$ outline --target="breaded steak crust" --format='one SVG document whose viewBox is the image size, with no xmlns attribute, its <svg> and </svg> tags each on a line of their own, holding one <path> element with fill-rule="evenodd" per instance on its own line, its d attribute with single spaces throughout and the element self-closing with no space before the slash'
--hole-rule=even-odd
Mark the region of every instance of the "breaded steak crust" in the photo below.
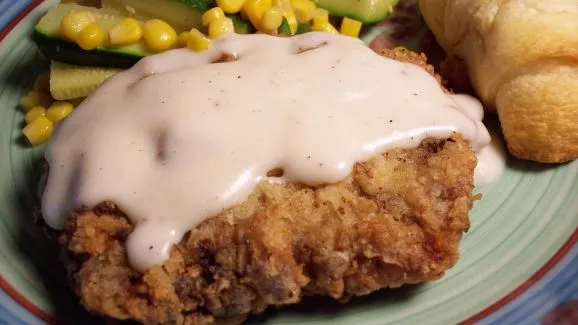
<svg viewBox="0 0 578 325">
<path fill-rule="evenodd" d="M 153 268 L 142 274 L 132 269 L 126 257 L 125 240 L 133 229 L 128 218 L 111 202 L 104 202 L 92 209 L 74 211 L 68 219 L 59 240 L 63 247 L 63 257 L 72 285 L 86 309 L 98 315 L 148 324 L 239 324 L 249 315 L 261 313 L 268 307 L 298 303 L 304 295 L 327 295 L 344 302 L 353 296 L 366 294 L 379 289 L 438 279 L 458 260 L 458 244 L 469 227 L 468 213 L 472 205 L 473 173 L 477 160 L 468 143 L 456 135 L 448 139 L 426 139 L 415 149 L 394 150 L 363 163 L 356 164 L 350 176 L 340 183 L 314 188 L 296 184 L 260 184 L 245 202 L 205 221 L 185 235 L 181 242 L 172 249 L 170 258 L 164 265 Z M 426 57 L 404 50 L 387 50 L 379 54 L 398 60 L 418 64 L 434 76 L 433 68 L 426 64 Z"/>
<path fill-rule="evenodd" d="M 245 202 L 205 221 L 187 234 L 172 250 L 170 259 L 162 266 L 155 267 L 142 274 L 133 271 L 127 260 L 124 242 L 133 227 L 125 216 L 111 201 L 103 203 L 93 209 L 76 211 L 70 217 L 60 238 L 72 283 L 84 306 L 91 312 L 120 319 L 130 319 L 149 324 L 223 324 L 240 323 L 250 313 L 260 313 L 268 307 L 297 303 L 305 295 L 328 295 L 336 299 L 345 300 L 354 295 L 363 295 L 379 289 L 438 279 L 457 261 L 459 243 L 463 233 L 469 229 L 468 213 L 472 205 L 473 175 L 476 158 L 469 145 L 457 136 L 445 140 L 425 139 L 418 148 L 391 151 L 364 163 L 357 164 L 349 177 L 341 183 L 314 188 L 293 184 L 260 184 Z"/>
</svg>

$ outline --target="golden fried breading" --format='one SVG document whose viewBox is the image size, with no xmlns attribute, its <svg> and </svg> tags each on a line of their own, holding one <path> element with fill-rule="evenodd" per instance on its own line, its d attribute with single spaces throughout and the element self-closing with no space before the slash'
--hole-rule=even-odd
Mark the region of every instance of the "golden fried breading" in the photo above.
<svg viewBox="0 0 578 325">
<path fill-rule="evenodd" d="M 266 307 L 298 303 L 303 295 L 327 295 L 343 301 L 353 295 L 363 295 L 382 288 L 437 279 L 457 261 L 460 238 L 469 227 L 468 212 L 472 205 L 472 175 L 477 159 L 465 141 L 456 138 L 447 140 L 425 140 L 419 148 L 393 151 L 356 166 L 351 176 L 339 184 L 311 188 L 295 184 L 260 184 L 247 201 L 207 220 L 187 234 L 172 251 L 170 259 L 162 266 L 152 268 L 142 275 L 131 269 L 127 261 L 124 241 L 131 230 L 131 224 L 112 203 L 105 203 L 92 210 L 75 212 L 68 220 L 60 242 L 67 250 L 70 275 L 83 304 L 89 311 L 121 319 L 131 319 L 150 324 L 188 324 L 239 323 L 249 313 L 261 313 Z"/>
<path fill-rule="evenodd" d="M 327 295 L 343 302 L 355 295 L 364 295 L 379 289 L 438 279 L 458 260 L 458 244 L 469 227 L 468 213 L 472 205 L 473 173 L 477 160 L 469 145 L 456 134 L 448 139 L 425 139 L 418 148 L 393 150 L 363 163 L 356 164 L 350 176 L 339 183 L 314 188 L 298 184 L 279 184 L 261 183 L 245 202 L 205 221 L 187 233 L 179 244 L 173 247 L 169 261 L 142 274 L 132 269 L 126 258 L 125 241 L 132 228 L 129 219 L 111 202 L 105 202 L 92 209 L 75 211 L 71 214 L 60 237 L 66 264 L 74 288 L 86 309 L 98 315 L 150 324 L 239 324 L 250 314 L 262 313 L 268 306 L 280 306 L 297 303 L 306 295 Z M 405 51 L 398 50 L 382 54 L 398 59 L 420 64 L 433 74 L 433 68 L 425 65 L 425 57 Z"/>
</svg>

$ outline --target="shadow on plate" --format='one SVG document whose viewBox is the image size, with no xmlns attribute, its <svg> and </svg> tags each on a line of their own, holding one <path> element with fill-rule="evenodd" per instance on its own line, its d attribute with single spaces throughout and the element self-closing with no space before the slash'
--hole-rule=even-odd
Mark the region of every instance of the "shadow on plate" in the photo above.
<svg viewBox="0 0 578 325">
<path fill-rule="evenodd" d="M 550 171 L 559 168 L 557 167 L 568 165 L 573 162 L 561 163 L 555 163 L 549 164 L 545 163 L 541 163 L 530 161 L 521 160 L 515 157 L 508 153 L 508 159 L 506 164 L 507 168 L 522 172 L 533 174 L 538 174 Z"/>
<path fill-rule="evenodd" d="M 264 324 L 274 320 L 275 316 L 307 316 L 316 319 L 325 319 L 323 320 L 338 318 L 345 314 L 355 310 L 362 310 L 375 307 L 377 305 L 385 305 L 394 302 L 409 300 L 416 294 L 423 285 L 419 284 L 416 285 L 405 285 L 399 288 L 393 289 L 384 289 L 365 296 L 355 297 L 345 304 L 340 303 L 329 297 L 305 297 L 299 304 L 293 305 L 278 309 L 272 308 L 268 308 L 263 315 L 253 316 L 248 319 L 247 324 Z M 297 317 L 297 323 L 301 322 Z"/>
<path fill-rule="evenodd" d="M 48 301 L 53 305 L 54 315 L 54 323 L 59 324 L 77 324 L 81 321 L 85 324 L 103 324 L 103 321 L 89 315 L 79 304 L 68 284 L 66 271 L 59 261 L 59 248 L 57 244 L 45 236 L 41 226 L 36 223 L 34 219 L 35 210 L 39 207 L 38 192 L 38 185 L 44 169 L 44 162 L 41 148 L 30 148 L 19 132 L 13 132 L 18 135 L 11 140 L 23 154 L 15 155 L 22 159 L 10 161 L 12 172 L 16 181 L 16 186 L 10 190 L 10 202 L 13 202 L 14 220 L 14 225 L 12 230 L 16 237 L 16 243 L 26 261 L 26 265 L 30 265 L 32 269 L 27 269 L 25 276 L 39 281 L 41 287 L 35 289 L 41 294 L 45 293 L 49 296 L 43 298 Z M 29 52 L 17 64 L 5 80 L 0 80 L 8 93 L 24 94 L 31 90 L 37 75 L 47 71 L 48 62 L 38 59 L 35 54 Z M 23 125 L 18 125 L 14 128 L 22 129 Z M 33 284 L 38 282 L 32 280 Z"/>
<path fill-rule="evenodd" d="M 91 316 L 79 305 L 76 297 L 68 285 L 65 269 L 59 261 L 59 248 L 55 241 L 50 240 L 43 231 L 41 223 L 34 221 L 34 214 L 40 204 L 36 194 L 44 162 L 42 158 L 38 156 L 25 171 L 26 175 L 26 188 L 15 193 L 20 210 L 18 215 L 30 217 L 20 223 L 18 233 L 18 246 L 24 254 L 28 257 L 30 264 L 34 267 L 35 277 L 41 280 L 44 290 L 48 295 L 47 300 L 52 303 L 54 310 L 54 320 L 56 324 L 77 324 L 81 319 L 83 324 L 103 324 L 103 322 Z"/>
<path fill-rule="evenodd" d="M 510 169 L 521 172 L 534 174 L 538 174 L 552 170 L 570 163 L 554 164 L 540 163 L 532 161 L 522 160 L 512 155 L 503 144 L 507 155 L 506 165 L 508 169 Z M 501 129 L 499 120 L 497 116 L 493 114 L 487 114 L 484 120 L 484 124 L 488 129 L 491 132 L 499 136 L 499 138 L 503 141 L 504 138 Z"/>
</svg>

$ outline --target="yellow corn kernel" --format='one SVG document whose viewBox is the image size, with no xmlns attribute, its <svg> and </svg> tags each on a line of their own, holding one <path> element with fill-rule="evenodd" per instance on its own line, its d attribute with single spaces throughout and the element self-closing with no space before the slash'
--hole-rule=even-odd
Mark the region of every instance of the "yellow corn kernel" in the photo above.
<svg viewBox="0 0 578 325">
<path fill-rule="evenodd" d="M 187 46 L 190 35 L 190 32 L 186 31 L 179 34 L 177 39 L 177 43 L 179 47 L 185 47 Z"/>
<path fill-rule="evenodd" d="M 304 6 L 309 8 L 313 11 L 316 7 L 314 1 L 310 0 L 289 0 L 289 2 L 293 8 L 297 6 Z"/>
<path fill-rule="evenodd" d="M 216 0 L 216 3 L 218 7 L 222 8 L 223 11 L 228 14 L 235 14 L 239 12 L 243 6 L 244 2 L 244 0 Z"/>
<path fill-rule="evenodd" d="M 209 26 L 208 33 L 211 38 L 215 38 L 221 36 L 221 35 L 234 32 L 234 26 L 233 22 L 230 18 L 226 17 L 213 21 Z"/>
<path fill-rule="evenodd" d="M 295 34 L 297 30 L 298 24 L 298 22 L 295 15 L 293 11 L 286 11 L 283 15 L 283 16 L 287 21 L 290 28 L 292 34 Z"/>
<path fill-rule="evenodd" d="M 263 17 L 264 13 L 272 7 L 272 0 L 246 0 L 244 4 L 244 8 L 247 15 L 249 19 L 255 28 L 260 29 L 260 25 L 262 17 Z"/>
<path fill-rule="evenodd" d="M 298 26 L 298 22 L 293 11 L 290 0 L 274 0 L 274 6 L 275 6 L 281 9 L 284 18 L 286 19 L 289 26 L 292 34 L 295 34 Z"/>
<path fill-rule="evenodd" d="M 313 18 L 313 24 L 316 24 L 321 26 L 326 24 L 329 23 L 329 14 L 327 10 L 321 8 L 317 8 L 313 10 L 313 15 L 312 20 Z"/>
<path fill-rule="evenodd" d="M 311 20 L 313 16 L 313 12 L 316 8 L 314 2 L 307 0 L 295 0 L 291 2 L 296 18 L 298 22 L 303 24 L 307 23 Z"/>
<path fill-rule="evenodd" d="M 331 24 L 328 22 L 321 22 L 319 23 L 314 23 L 311 27 L 313 31 L 323 32 L 327 32 L 337 34 L 339 33 L 335 27 Z"/>
<path fill-rule="evenodd" d="M 187 43 L 188 48 L 189 48 L 194 51 L 198 52 L 206 50 L 211 46 L 212 42 L 211 40 L 198 30 L 194 28 L 190 31 L 189 37 Z"/>
<path fill-rule="evenodd" d="M 144 23 L 142 33 L 143 31 L 143 37 L 145 42 L 149 48 L 155 51 L 163 51 L 168 49 L 173 46 L 177 38 L 176 30 L 167 23 L 159 19 L 152 19 Z"/>
<path fill-rule="evenodd" d="M 109 31 L 110 44 L 114 46 L 120 46 L 132 44 L 137 43 L 142 37 L 142 30 L 140 24 L 136 19 L 132 18 L 126 18 L 118 24 Z"/>
<path fill-rule="evenodd" d="M 87 50 L 92 50 L 97 48 L 104 42 L 105 36 L 104 32 L 100 26 L 96 23 L 91 23 L 84 28 L 77 36 L 76 42 L 82 49 Z"/>
<path fill-rule="evenodd" d="M 358 37 L 361 30 L 362 24 L 361 22 L 347 17 L 344 17 L 341 24 L 340 29 L 340 34 L 345 35 L 353 37 Z"/>
<path fill-rule="evenodd" d="M 54 126 L 52 122 L 45 117 L 41 115 L 23 128 L 22 132 L 27 139 L 32 145 L 36 145 L 41 144 L 48 141 L 53 131 Z"/>
<path fill-rule="evenodd" d="M 52 97 L 48 94 L 43 92 L 35 91 L 31 91 L 24 97 L 20 99 L 20 104 L 25 110 L 29 110 L 37 106 L 47 107 L 54 101 Z"/>
<path fill-rule="evenodd" d="M 218 7 L 214 7 L 214 8 L 208 10 L 203 14 L 201 18 L 203 26 L 209 26 L 211 22 L 225 17 L 225 14 L 222 8 Z"/>
<path fill-rule="evenodd" d="M 67 15 L 61 20 L 60 27 L 60 33 L 64 36 L 70 40 L 75 41 L 78 34 L 87 26 L 92 23 L 96 22 L 96 19 L 92 13 L 88 11 L 82 11 L 78 12 L 72 12 Z"/>
<path fill-rule="evenodd" d="M 69 102 L 65 101 L 57 101 L 50 106 L 46 112 L 46 116 L 49 120 L 55 124 L 63 119 L 71 113 L 74 109 L 73 105 Z"/>
<path fill-rule="evenodd" d="M 36 106 L 28 111 L 25 116 L 25 119 L 26 123 L 30 123 L 40 116 L 45 116 L 46 114 L 46 110 L 44 107 L 40 106 Z"/>
<path fill-rule="evenodd" d="M 291 4 L 290 0 L 273 0 L 272 2 L 272 6 L 278 8 L 283 12 L 290 10 L 292 10 Z"/>
<path fill-rule="evenodd" d="M 261 28 L 265 31 L 269 33 L 274 31 L 277 30 L 282 23 L 283 19 L 283 16 L 280 9 L 273 7 L 265 12 L 262 18 L 261 23 Z"/>
</svg>

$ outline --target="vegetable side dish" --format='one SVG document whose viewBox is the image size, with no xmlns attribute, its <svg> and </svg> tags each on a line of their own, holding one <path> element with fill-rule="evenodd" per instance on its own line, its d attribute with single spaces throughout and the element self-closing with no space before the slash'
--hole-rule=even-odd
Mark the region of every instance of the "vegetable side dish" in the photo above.
<svg viewBox="0 0 578 325">
<path fill-rule="evenodd" d="M 21 107 L 27 111 L 35 108 L 27 117 L 29 126 L 23 130 L 24 135 L 32 145 L 44 143 L 49 139 L 56 121 L 44 118 L 50 103 L 55 100 L 78 103 L 107 78 L 131 66 L 144 57 L 179 47 L 188 47 L 196 52 L 206 50 L 211 44 L 213 38 L 232 32 L 244 34 L 256 32 L 282 36 L 288 36 L 313 31 L 323 31 L 357 37 L 363 24 L 381 20 L 391 13 L 398 0 L 361 1 L 353 0 L 328 1 L 292 0 L 220 0 L 215 2 L 207 0 L 150 0 L 144 1 L 126 0 L 82 1 L 66 1 L 51 8 L 35 27 L 34 38 L 41 53 L 52 61 L 50 72 L 50 94 L 36 91 L 30 93 L 21 103 Z M 62 118 L 72 110 L 61 111 Z M 334 26 L 339 23 L 339 30 Z"/>
</svg>

